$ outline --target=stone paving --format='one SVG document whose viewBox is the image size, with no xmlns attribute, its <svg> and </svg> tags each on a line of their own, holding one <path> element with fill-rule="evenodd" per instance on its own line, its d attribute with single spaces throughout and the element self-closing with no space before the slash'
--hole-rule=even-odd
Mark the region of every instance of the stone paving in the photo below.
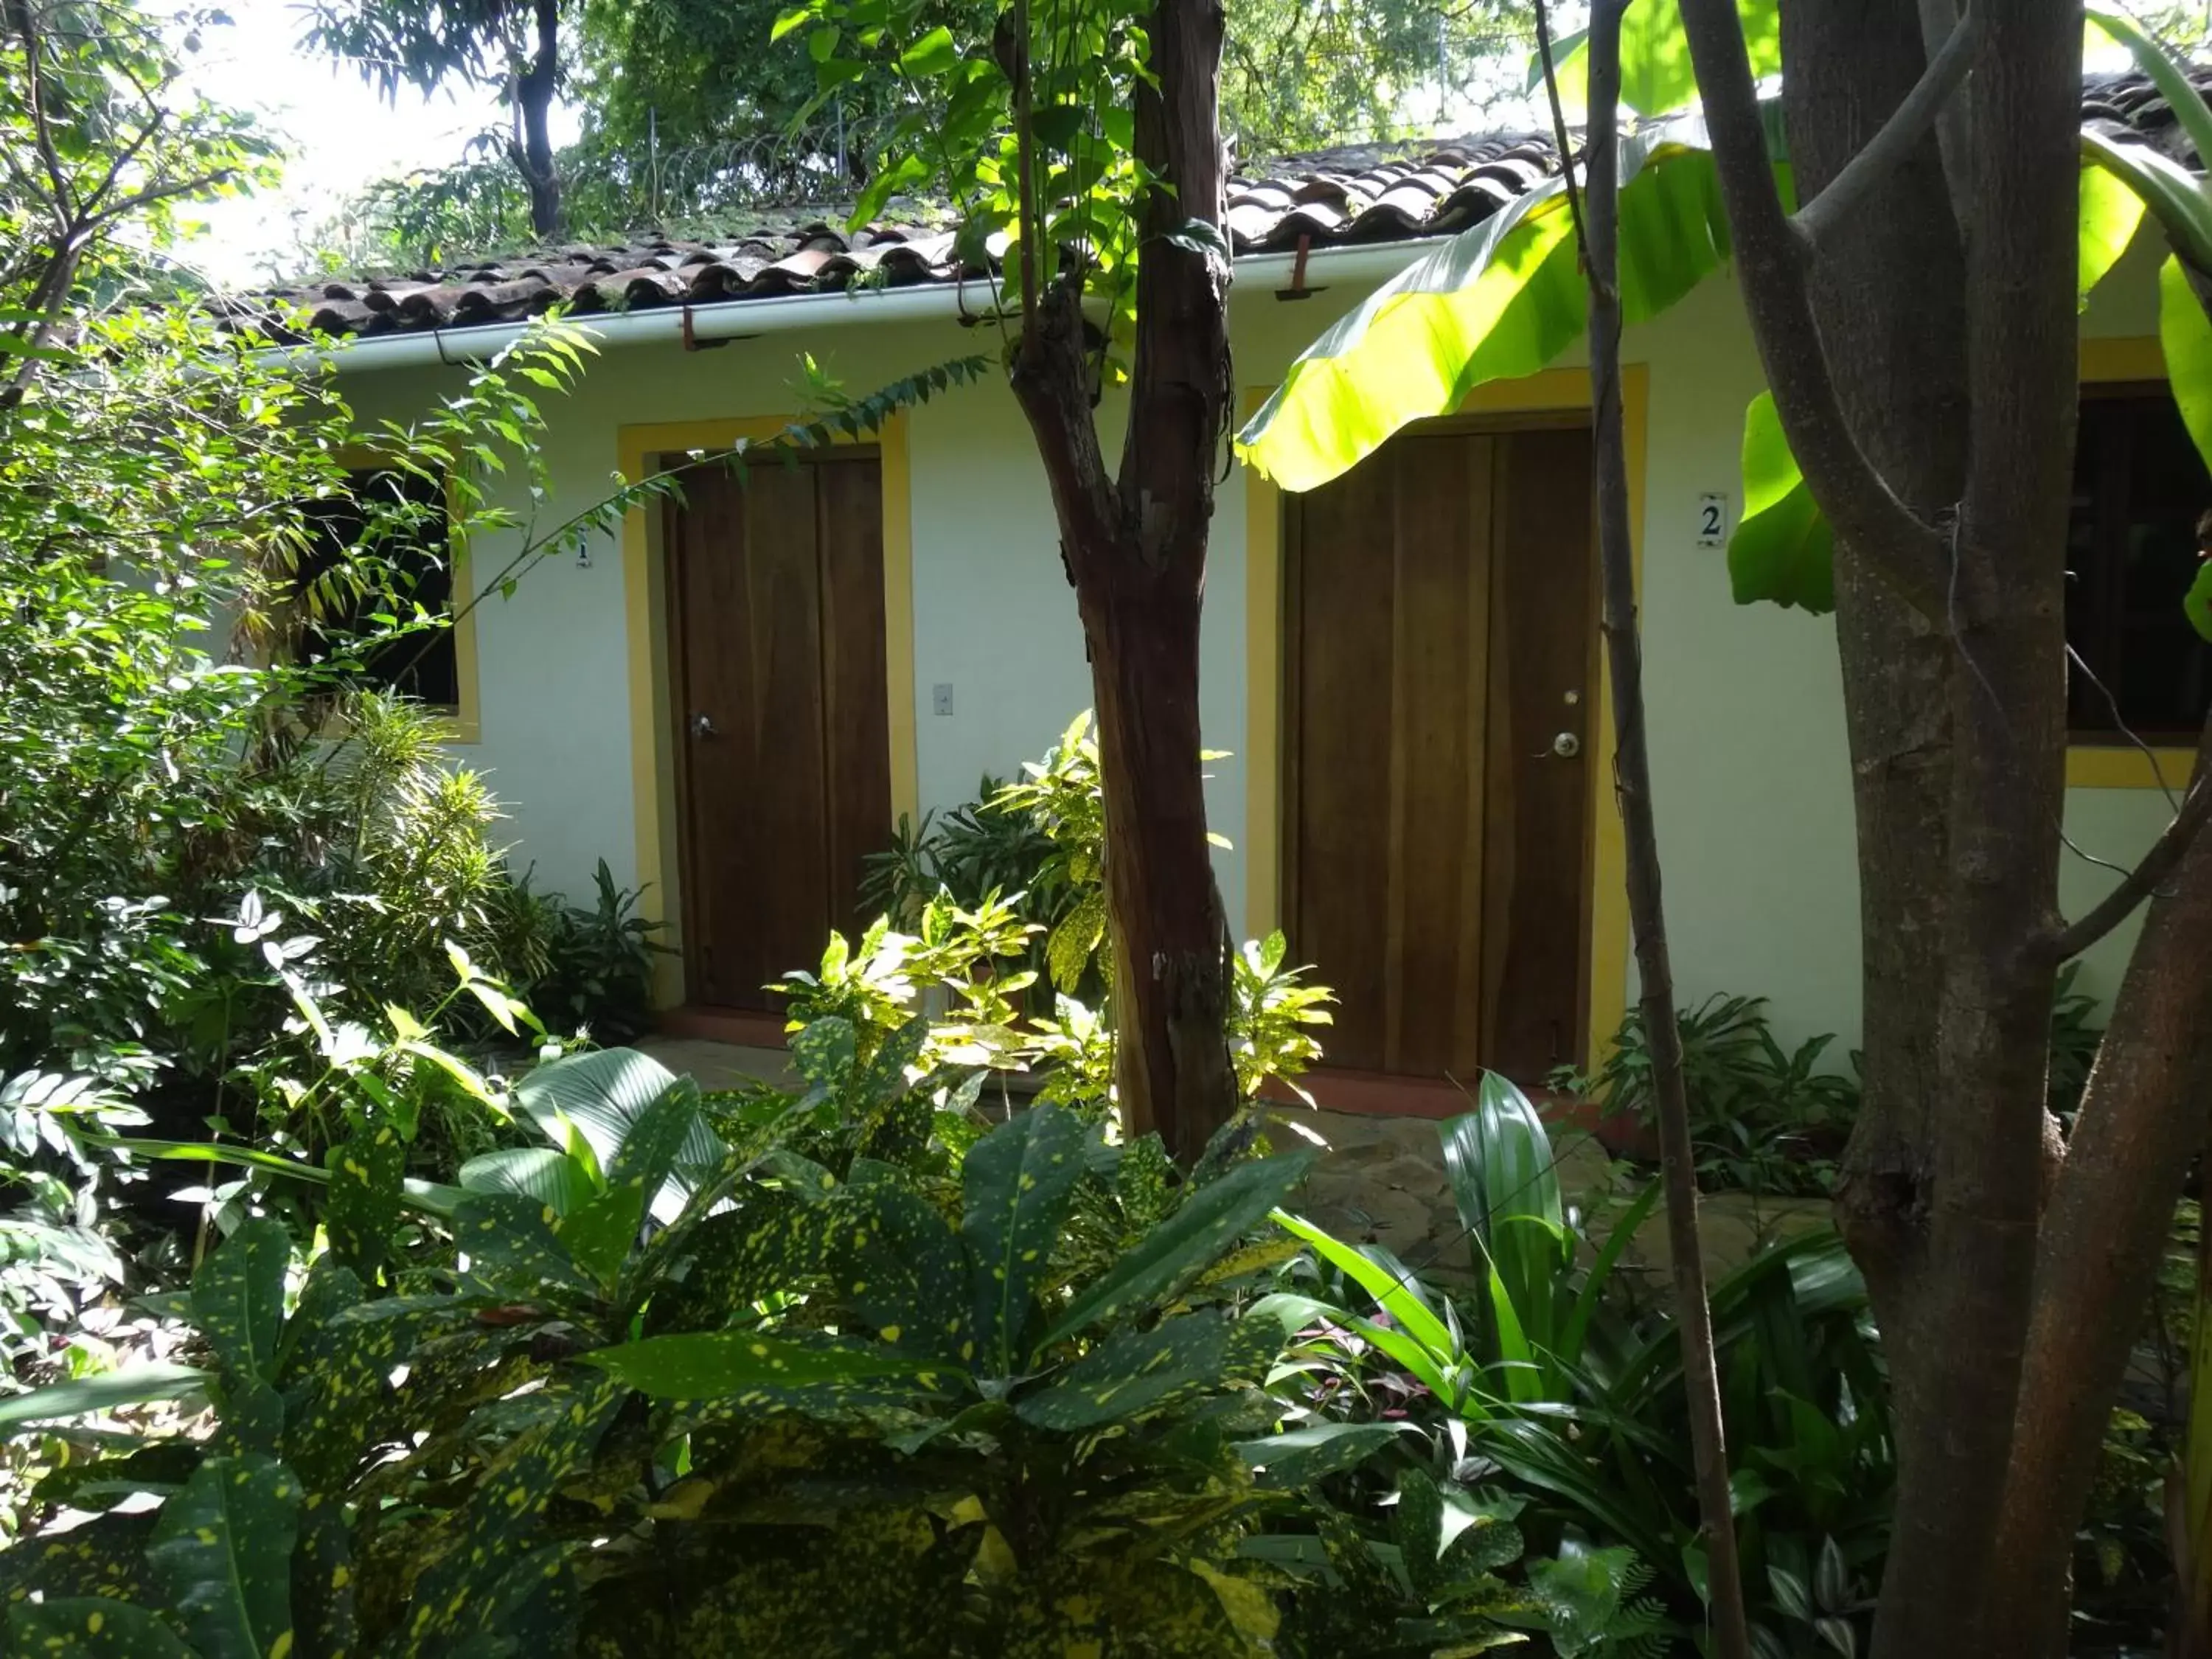
<svg viewBox="0 0 2212 1659">
<path fill-rule="evenodd" d="M 1443 1166 L 1437 1122 L 1423 1119 L 1285 1109 L 1278 1116 L 1313 1131 L 1328 1146 L 1303 1200 L 1308 1218 L 1346 1239 L 1382 1243 L 1414 1267 L 1471 1273 L 1470 1255 Z M 1709 1275 L 1717 1277 L 1746 1261 L 1766 1243 L 1823 1224 L 1830 1213 L 1826 1200 L 1761 1198 L 1741 1192 L 1705 1196 L 1700 1204 L 1699 1234 Z M 1564 1199 L 1592 1216 L 1592 1231 L 1600 1241 L 1621 1206 L 1618 1195 L 1631 1189 L 1626 1178 L 1617 1179 L 1608 1153 L 1586 1131 L 1554 1130 L 1555 1158 Z M 1623 1254 L 1623 1272 L 1662 1284 L 1672 1263 L 1663 1213 L 1654 1208 Z"/>
</svg>

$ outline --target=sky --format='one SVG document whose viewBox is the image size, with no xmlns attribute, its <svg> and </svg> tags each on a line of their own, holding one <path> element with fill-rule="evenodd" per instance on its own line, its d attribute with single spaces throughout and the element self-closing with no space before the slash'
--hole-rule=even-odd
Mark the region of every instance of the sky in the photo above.
<svg viewBox="0 0 2212 1659">
<path fill-rule="evenodd" d="M 385 103 L 354 69 L 298 47 L 306 21 L 294 0 L 224 0 L 233 25 L 204 29 L 201 51 L 191 60 L 190 83 L 220 104 L 254 112 L 293 150 L 279 190 L 210 205 L 199 212 L 209 229 L 186 256 L 222 284 L 243 284 L 298 265 L 301 233 L 328 216 L 345 197 L 376 178 L 457 161 L 469 138 L 487 128 L 504 129 L 495 98 L 489 89 L 462 88 L 425 100 L 411 90 L 402 90 L 396 106 Z M 573 110 L 556 110 L 555 143 L 571 141 L 577 127 Z"/>
</svg>

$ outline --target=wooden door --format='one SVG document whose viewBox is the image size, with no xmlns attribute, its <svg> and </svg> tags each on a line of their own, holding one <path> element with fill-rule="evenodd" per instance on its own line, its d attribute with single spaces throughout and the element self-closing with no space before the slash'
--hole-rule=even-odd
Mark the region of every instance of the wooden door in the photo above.
<svg viewBox="0 0 2212 1659">
<path fill-rule="evenodd" d="M 765 985 L 818 960 L 830 929 L 854 930 L 863 856 L 887 844 L 892 829 L 885 671 L 880 464 L 872 450 L 843 449 L 797 465 L 756 464 L 741 477 L 714 470 L 693 474 L 665 512 L 687 1000 L 708 1006 L 765 1011 L 775 1003 Z"/>
<path fill-rule="evenodd" d="M 1401 435 L 1348 476 L 1289 505 L 1285 548 L 1285 916 L 1292 949 L 1341 1000 L 1327 1048 L 1330 1064 L 1352 1069 L 1468 1080 L 1486 1066 L 1528 1082 L 1581 1055 L 1585 957 L 1589 717 L 1595 662 L 1594 574 L 1587 433 L 1560 428 L 1510 431 L 1417 431 Z"/>
</svg>

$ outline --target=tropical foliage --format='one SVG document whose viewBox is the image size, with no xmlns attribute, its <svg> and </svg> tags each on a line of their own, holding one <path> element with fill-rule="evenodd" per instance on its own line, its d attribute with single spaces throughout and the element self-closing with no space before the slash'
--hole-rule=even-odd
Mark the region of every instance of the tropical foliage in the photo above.
<svg viewBox="0 0 2212 1659">
<path fill-rule="evenodd" d="M 1390 1442 L 1399 1460 L 1489 1471 L 1528 1495 L 1520 1522 L 1538 1538 L 1593 1537 L 1627 1549 L 1654 1573 L 1676 1639 L 1698 1625 L 1703 1583 L 1676 1324 L 1666 1313 L 1632 1313 L 1615 1285 L 1626 1247 L 1658 1195 L 1650 1183 L 1601 1239 L 1585 1242 L 1557 1182 L 1550 1138 L 1528 1100 L 1503 1079 L 1486 1078 L 1473 1112 L 1439 1128 L 1469 1249 L 1468 1273 L 1415 1273 L 1377 1245 L 1347 1245 L 1287 1212 L 1277 1220 L 1313 1250 L 1304 1284 L 1268 1303 L 1303 1332 L 1292 1356 L 1310 1411 L 1363 1421 L 1413 1420 L 1421 1434 Z M 1821 1230 L 1770 1249 L 1714 1286 L 1711 1297 L 1746 1572 L 1763 1652 L 1851 1652 L 1865 1595 L 1887 1550 L 1888 1499 L 1894 1477 L 1883 1368 L 1857 1273 L 1832 1233 Z"/>
<path fill-rule="evenodd" d="M 1298 1409 L 1267 1389 L 1292 1331 L 1292 1304 L 1257 1295 L 1288 1251 L 1243 1242 L 1302 1181 L 1315 1154 L 1264 1155 L 1242 1133 L 1178 1184 L 1155 1141 L 1121 1146 L 1078 1113 L 1042 1103 L 987 1127 L 975 1109 L 981 1071 L 934 1060 L 923 1017 L 868 1043 L 843 1015 L 820 1013 L 794 1035 L 803 1089 L 711 1100 L 642 1054 L 612 1049 L 549 1061 L 504 1089 L 396 1012 L 380 1035 L 330 1026 L 308 997 L 300 1012 L 325 1034 L 320 1091 L 348 1132 L 325 1168 L 242 1148 L 135 1145 L 140 1154 L 229 1160 L 260 1196 L 167 1306 L 197 1332 L 204 1362 L 58 1384 L 9 1402 L 8 1423 L 52 1423 L 146 1399 L 204 1395 L 212 1414 L 198 1431 L 133 1440 L 94 1430 L 55 1430 L 80 1449 L 46 1474 L 35 1501 L 78 1510 L 83 1524 L 0 1555 L 12 1641 L 58 1653 L 465 1652 L 514 1638 L 602 1655 L 731 1647 L 781 1654 L 1101 1652 L 1323 1654 L 1383 1597 L 1382 1653 L 1536 1629 L 1573 1654 L 1652 1627 L 1626 1552 L 1571 1552 L 1508 1579 L 1523 1552 L 1513 1501 L 1403 1470 L 1395 1521 L 1302 1498 L 1397 1432 L 1343 1423 L 1279 1431 Z M 526 1141 L 470 1159 L 452 1185 L 408 1181 L 400 1154 L 440 1094 L 458 1089 L 528 1129 Z M 274 1214 L 303 1193 L 326 1241 L 303 1253 Z M 493 985 L 465 977 L 464 989 L 522 1018 Z"/>
<path fill-rule="evenodd" d="M 912 116 L 933 122 L 951 109 L 946 91 L 927 77 L 840 76 L 823 97 L 813 34 L 762 47 L 787 6 L 778 0 L 707 5 L 697 0 L 651 0 L 651 3 L 560 6 L 560 77 L 583 120 L 579 137 L 554 154 L 565 228 L 573 235 L 707 230 L 774 205 L 850 204 L 880 173 L 885 134 Z M 1458 7 L 1443 15 L 1404 0 L 1371 0 L 1316 8 L 1274 0 L 1231 0 L 1223 85 L 1224 131 L 1243 158 L 1269 157 L 1319 146 L 1406 137 L 1418 123 L 1465 122 L 1486 101 L 1475 88 L 1505 93 L 1524 12 L 1510 3 Z M 532 198 L 512 134 L 488 131 L 447 165 L 375 182 L 313 234 L 325 259 L 355 267 L 436 264 L 532 240 Z M 514 9 L 355 4 L 319 7 L 312 37 L 395 96 L 424 85 L 483 84 L 512 99 L 529 58 Z M 916 11 L 907 40 L 942 33 L 961 56 L 988 61 L 998 8 L 933 0 Z"/>
<path fill-rule="evenodd" d="M 902 819 L 892 847 L 869 858 L 862 898 L 885 913 L 855 947 L 834 935 L 818 973 L 795 973 L 784 982 L 797 1024 L 825 1009 L 866 1007 L 878 1020 L 902 1018 L 918 993 L 949 992 L 958 1012 L 936 1038 L 1009 1070 L 1042 1069 L 1044 1099 L 1093 1106 L 1112 1102 L 1115 1031 L 1110 942 L 1103 883 L 1106 834 L 1097 744 L 1086 711 L 1012 784 L 985 779 L 981 799 L 915 828 Z M 1245 943 L 1234 957 L 1226 1026 L 1241 1097 L 1252 1102 L 1271 1081 L 1300 1091 L 1294 1079 L 1321 1056 L 1316 1030 L 1331 1023 L 1329 991 L 1306 981 L 1280 933 Z"/>
</svg>

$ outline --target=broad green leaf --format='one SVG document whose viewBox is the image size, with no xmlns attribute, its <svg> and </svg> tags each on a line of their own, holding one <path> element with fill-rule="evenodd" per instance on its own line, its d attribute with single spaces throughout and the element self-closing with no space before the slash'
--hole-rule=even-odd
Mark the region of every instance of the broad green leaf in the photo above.
<svg viewBox="0 0 2212 1659">
<path fill-rule="evenodd" d="M 935 1207 L 905 1184 L 904 1172 L 855 1159 L 852 1182 L 826 1215 L 826 1260 L 838 1291 L 890 1344 L 913 1353 L 969 1368 L 975 1364 L 975 1347 L 969 1301 L 969 1267 L 959 1239 Z"/>
<path fill-rule="evenodd" d="M 963 1206 L 961 1226 L 971 1273 L 972 1328 L 978 1346 L 977 1368 L 999 1376 L 1012 1374 L 1027 1356 L 1019 1348 L 1037 1279 L 1048 1263 L 1084 1162 L 1085 1127 L 1075 1115 L 1054 1105 L 1040 1105 L 1015 1114 L 969 1149 L 963 1165 Z"/>
<path fill-rule="evenodd" d="M 2091 294 L 2130 247 L 2145 213 L 2145 201 L 2124 179 L 2105 167 L 2085 166 L 2080 170 L 2080 197 L 2078 228 L 2078 303 L 2086 310 Z"/>
<path fill-rule="evenodd" d="M 87 1141 L 144 1157 L 189 1162 L 204 1162 L 262 1170 L 322 1186 L 329 1185 L 330 1173 L 318 1165 L 252 1149 L 209 1142 L 183 1142 L 146 1139 L 86 1135 Z M 463 1194 L 459 1187 L 409 1177 L 403 1185 L 409 1206 L 416 1211 L 443 1218 L 451 1217 Z"/>
<path fill-rule="evenodd" d="M 248 1220 L 204 1261 L 192 1277 L 190 1295 L 192 1319 L 227 1371 L 257 1381 L 270 1381 L 283 1317 L 284 1282 L 291 1255 L 291 1238 L 282 1223 L 266 1216 Z"/>
<path fill-rule="evenodd" d="M 1823 615 L 1833 609 L 1832 535 L 1789 449 L 1770 393 L 1760 392 L 1747 410 L 1741 459 L 1744 510 L 1726 550 L 1733 595 L 1739 605 L 1766 600 Z M 2085 165 L 2081 170 L 2078 250 L 2079 298 L 2082 306 L 2128 248 L 2145 212 L 2144 199 L 2125 174 L 2106 167 Z"/>
<path fill-rule="evenodd" d="M 1556 1345 L 1557 1356 L 1567 1365 L 1580 1364 L 1588 1330 L 1619 1261 L 1663 1194 L 1661 1182 L 1652 1179 L 1616 1221 L 1577 1291 L 1566 1330 Z"/>
<path fill-rule="evenodd" d="M 146 1608 L 102 1595 L 15 1602 L 6 1612 L 7 1652 L 52 1659 L 195 1659 L 194 1654 L 155 1614 Z"/>
<path fill-rule="evenodd" d="M 637 1242 L 644 1218 L 645 1193 L 638 1184 L 611 1186 L 569 1214 L 556 1218 L 550 1224 L 553 1235 L 572 1260 L 611 1294 Z"/>
<path fill-rule="evenodd" d="M 2212 562 L 2200 561 L 2197 572 L 2184 598 L 2184 609 L 2194 629 L 2202 638 L 2212 642 Z"/>
<path fill-rule="evenodd" d="M 688 1160 L 693 1170 L 719 1163 L 726 1150 L 714 1137 L 713 1156 L 702 1164 L 686 1156 L 705 1148 L 699 1134 L 713 1135 L 704 1122 L 698 1085 L 690 1078 L 678 1079 L 630 1125 L 611 1164 L 602 1162 L 611 1188 L 635 1184 L 647 1200 L 649 1213 L 665 1225 L 681 1212 L 690 1182 L 673 1177 Z"/>
<path fill-rule="evenodd" d="M 1440 1358 L 1456 1355 L 1461 1346 L 1448 1328 L 1410 1285 L 1353 1246 L 1342 1242 L 1304 1218 L 1278 1210 L 1272 1218 L 1366 1290 L 1401 1329 Z"/>
<path fill-rule="evenodd" d="M 1625 1540 L 1646 1560 L 1668 1560 L 1672 1553 L 1663 1515 L 1656 1522 L 1613 1474 L 1591 1460 L 1567 1435 L 1567 1425 L 1545 1420 L 1500 1417 L 1487 1425 L 1482 1442 L 1482 1453 L 1522 1482 L 1554 1493 L 1600 1524 L 1605 1532 Z"/>
<path fill-rule="evenodd" d="M 362 1457 L 381 1433 L 404 1426 L 392 1421 L 399 1400 L 390 1379 L 397 1368 L 410 1362 L 419 1344 L 467 1330 L 473 1323 L 475 1309 L 460 1297 L 385 1297 L 338 1310 L 312 1334 L 312 1343 L 295 1369 L 298 1379 L 287 1392 L 281 1449 L 285 1462 L 311 1496 L 333 1497 L 343 1493 Z"/>
<path fill-rule="evenodd" d="M 389 1257 L 401 1217 L 407 1144 L 389 1123 L 364 1123 L 345 1139 L 332 1146 L 327 1158 L 331 1179 L 324 1217 L 333 1255 L 366 1280 L 376 1280 Z"/>
<path fill-rule="evenodd" d="M 2160 336 L 2171 391 L 2185 426 L 2200 454 L 2212 465 L 2212 325 L 2178 257 L 2170 255 L 2160 268 Z"/>
<path fill-rule="evenodd" d="M 169 1364 L 149 1364 L 103 1374 L 57 1382 L 0 1400 L 0 1431 L 107 1411 L 121 1407 L 179 1398 L 204 1388 L 212 1374 L 197 1368 Z"/>
<path fill-rule="evenodd" d="M 184 1623 L 194 1650 L 204 1659 L 286 1659 L 293 1642 L 290 1597 L 291 1560 L 296 1534 L 302 1488 L 292 1473 L 273 1459 L 250 1456 L 209 1458 L 164 1505 L 146 1554 L 149 1568 L 167 1590 L 167 1601 Z"/>
<path fill-rule="evenodd" d="M 295 1651 L 303 1659 L 359 1652 L 362 1642 L 356 1606 L 356 1571 L 344 1509 L 338 1502 L 325 1502 L 305 1508 L 293 1565 L 294 1617 L 300 1638 Z"/>
<path fill-rule="evenodd" d="M 810 1084 L 823 1090 L 840 1086 L 858 1065 L 857 1035 L 852 1024 L 841 1017 L 831 1016 L 811 1021 L 790 1036 L 788 1050 L 793 1067 Z"/>
<path fill-rule="evenodd" d="M 753 1332 L 725 1331 L 652 1337 L 586 1354 L 581 1358 L 629 1387 L 655 1398 L 702 1401 L 735 1395 L 741 1400 L 751 1389 L 817 1384 L 860 1383 L 888 1377 L 925 1379 L 945 1370 L 923 1358 L 876 1343 L 806 1344 Z"/>
<path fill-rule="evenodd" d="M 2208 200 L 2203 180 L 2144 141 L 2130 137 L 2116 137 L 2085 126 L 2080 137 L 2086 161 L 2116 175 L 2140 197 L 2172 246 L 2204 268 L 2212 268 L 2212 200 Z"/>
<path fill-rule="evenodd" d="M 1062 1312 L 1039 1345 L 1047 1348 L 1089 1328 L 1165 1299 L 1259 1221 L 1305 1178 L 1318 1154 L 1307 1149 L 1239 1165 L 1221 1179 L 1190 1194 L 1168 1219 L 1155 1227 Z"/>
<path fill-rule="evenodd" d="M 510 1291 L 528 1296 L 557 1286 L 596 1295 L 601 1287 L 589 1273 L 580 1267 L 552 1229 L 558 1218 L 551 1208 L 516 1193 L 472 1194 L 460 1205 L 454 1221 L 454 1244 L 469 1257 L 471 1273 Z"/>
<path fill-rule="evenodd" d="M 1267 1486 L 1287 1490 L 1303 1487 L 1354 1467 L 1403 1433 L 1413 1431 L 1411 1424 L 1325 1422 L 1237 1443 L 1235 1449 Z"/>
<path fill-rule="evenodd" d="M 1802 477 L 1783 432 L 1771 393 L 1762 392 L 1753 398 L 1746 413 L 1741 453 L 1744 512 L 1728 543 L 1727 556 L 1733 597 L 1739 605 L 1765 600 L 1825 614 L 1833 609 L 1832 535 Z"/>
<path fill-rule="evenodd" d="M 1494 1073 L 1485 1073 L 1477 1091 L 1475 1109 L 1441 1126 L 1440 1137 L 1455 1205 L 1471 1240 L 1475 1272 L 1493 1282 L 1488 1309 L 1492 1334 L 1500 1345 L 1500 1358 L 1525 1360 L 1528 1352 L 1504 1352 L 1509 1327 L 1534 1348 L 1549 1352 L 1567 1325 L 1569 1304 L 1566 1273 L 1573 1251 L 1549 1137 L 1534 1106 L 1516 1085 Z"/>
<path fill-rule="evenodd" d="M 958 63 L 958 52 L 949 27 L 941 25 L 930 31 L 900 54 L 896 63 L 900 72 L 909 76 L 931 77 L 948 72 Z"/>
<path fill-rule="evenodd" d="M 1694 105 L 1699 97 L 1677 0 L 1644 0 L 1626 9 L 1620 23 L 1620 100 L 1624 107 L 1648 118 L 1670 114 Z M 1753 76 L 1763 79 L 1781 73 L 1778 9 L 1774 0 L 1739 0 L 1738 11 Z M 1588 40 L 1586 31 L 1559 42 L 1555 59 L 1564 102 L 1577 108 L 1587 105 Z M 1542 82 L 1540 58 L 1531 54 L 1530 91 L 1540 94 Z"/>
<path fill-rule="evenodd" d="M 496 1563 L 513 1571 L 529 1559 L 533 1576 L 558 1566 L 559 1554 L 530 1556 L 548 1502 L 586 1463 L 627 1396 L 626 1390 L 611 1380 L 595 1379 L 580 1385 L 558 1385 L 552 1409 L 500 1450 L 481 1477 L 447 1534 L 445 1547 L 424 1569 L 415 1584 L 403 1642 L 394 1636 L 392 1650 L 413 1653 L 460 1650 L 463 1639 L 496 1629 L 495 1620 L 513 1616 L 516 1605 L 507 1574 L 494 1581 L 502 1593 L 486 1595 L 487 1568 Z"/>
<path fill-rule="evenodd" d="M 1401 273 L 1333 326 L 1293 364 L 1283 384 L 1239 434 L 1237 448 L 1245 461 L 1288 490 L 1310 490 L 1344 473 L 1410 422 L 1453 413 L 1479 385 L 1532 374 L 1547 365 L 1585 329 L 1587 302 L 1562 179 L 1547 180 Z M 1701 117 L 1683 114 L 1621 139 L 1620 284 L 1625 316 L 1631 325 L 1658 314 L 1720 267 L 1729 253 L 1728 229 Z"/>
<path fill-rule="evenodd" d="M 2160 271 L 2160 319 L 2161 348 L 2172 395 L 2197 450 L 2212 465 L 2212 320 L 2208 320 L 2203 301 L 2176 257 L 2168 256 Z M 2212 641 L 2212 563 L 2201 563 L 2182 599 L 2185 613 L 2199 636 Z"/>
<path fill-rule="evenodd" d="M 1039 1428 L 1070 1432 L 1162 1411 L 1241 1378 L 1249 1370 L 1264 1369 L 1282 1344 L 1280 1328 L 1271 1321 L 1232 1321 L 1210 1311 L 1173 1317 L 1150 1331 L 1118 1331 L 1063 1372 L 1050 1385 L 1020 1400 L 1016 1409 L 1022 1419 Z"/>
<path fill-rule="evenodd" d="M 514 1087 L 514 1102 L 556 1146 L 567 1147 L 571 1126 L 589 1147 L 601 1170 L 611 1170 L 638 1121 L 679 1079 L 653 1058 L 632 1049 L 608 1049 L 566 1057 L 533 1070 Z M 706 1168 L 718 1164 L 722 1147 L 702 1119 L 695 1123 L 682 1147 L 678 1161 L 681 1165 Z"/>
<path fill-rule="evenodd" d="M 596 1189 L 590 1172 L 580 1161 L 553 1147 L 537 1146 L 502 1149 L 478 1156 L 462 1164 L 457 1178 L 461 1187 L 471 1192 L 502 1192 L 520 1194 L 553 1210 L 557 1217 L 567 1215 L 589 1200 Z"/>
</svg>

